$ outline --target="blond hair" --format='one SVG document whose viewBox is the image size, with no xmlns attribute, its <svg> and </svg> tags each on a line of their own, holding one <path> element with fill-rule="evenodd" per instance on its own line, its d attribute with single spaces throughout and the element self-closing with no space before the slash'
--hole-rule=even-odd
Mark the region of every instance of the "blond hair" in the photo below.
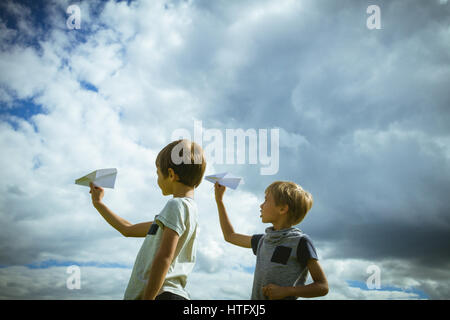
<svg viewBox="0 0 450 320">
<path fill-rule="evenodd" d="M 311 194 L 295 183 L 286 181 L 275 181 L 266 188 L 265 192 L 270 193 L 273 197 L 276 206 L 288 205 L 288 212 L 289 222 L 293 225 L 300 223 L 304 218 L 313 205 L 313 198 Z"/>
</svg>

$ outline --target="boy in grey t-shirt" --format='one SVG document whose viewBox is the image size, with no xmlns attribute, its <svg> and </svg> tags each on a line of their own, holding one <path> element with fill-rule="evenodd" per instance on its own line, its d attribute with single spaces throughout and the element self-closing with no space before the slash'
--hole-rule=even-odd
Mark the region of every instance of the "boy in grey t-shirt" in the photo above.
<svg viewBox="0 0 450 320">
<path fill-rule="evenodd" d="M 251 300 L 276 299 L 295 299 L 299 297 L 314 297 L 323 296 L 328 293 L 328 284 L 324 273 L 319 263 L 315 249 L 309 237 L 293 226 L 301 222 L 311 208 L 313 201 L 311 194 L 305 191 L 298 185 L 292 182 L 276 181 L 266 188 L 264 204 L 260 204 L 262 223 L 272 223 L 273 226 L 266 229 L 266 233 L 251 236 L 235 233 L 227 215 L 223 200 L 223 195 L 226 188 L 217 183 L 215 185 L 215 196 L 218 209 L 221 228 L 226 241 L 245 248 L 252 248 L 257 258 Z M 313 279 L 313 283 L 304 286 L 308 271 Z"/>
</svg>

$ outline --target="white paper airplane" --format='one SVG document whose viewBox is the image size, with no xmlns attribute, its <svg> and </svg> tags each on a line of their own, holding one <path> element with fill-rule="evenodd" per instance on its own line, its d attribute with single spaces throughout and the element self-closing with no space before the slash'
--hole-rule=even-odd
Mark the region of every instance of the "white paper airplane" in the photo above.
<svg viewBox="0 0 450 320">
<path fill-rule="evenodd" d="M 75 179 L 75 184 L 81 185 L 89 187 L 90 182 L 94 183 L 97 186 L 108 188 L 114 188 L 115 181 L 117 173 L 117 168 L 109 168 L 107 169 L 100 169 L 93 172 L 76 180 Z"/>
<path fill-rule="evenodd" d="M 220 173 L 212 175 L 206 176 L 205 179 L 213 183 L 217 182 L 222 185 L 226 187 L 228 187 L 232 189 L 236 189 L 243 178 L 236 177 L 226 172 L 224 173 Z"/>
</svg>

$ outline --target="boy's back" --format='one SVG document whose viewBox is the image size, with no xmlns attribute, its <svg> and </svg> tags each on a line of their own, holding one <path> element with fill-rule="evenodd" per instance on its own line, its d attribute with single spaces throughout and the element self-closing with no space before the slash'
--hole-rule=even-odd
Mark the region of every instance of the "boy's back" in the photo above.
<svg viewBox="0 0 450 320">
<path fill-rule="evenodd" d="M 189 300 L 189 295 L 185 289 L 187 277 L 194 267 L 196 254 L 197 219 L 198 217 L 197 206 L 194 200 L 188 197 L 170 199 L 160 213 L 155 216 L 154 222 L 151 226 L 139 252 L 123 299 L 142 299 L 149 276 L 150 269 L 155 255 L 160 246 L 164 228 L 168 227 L 176 232 L 179 236 L 175 253 L 175 257 L 170 266 L 160 292 L 169 292 L 183 297 Z"/>
</svg>

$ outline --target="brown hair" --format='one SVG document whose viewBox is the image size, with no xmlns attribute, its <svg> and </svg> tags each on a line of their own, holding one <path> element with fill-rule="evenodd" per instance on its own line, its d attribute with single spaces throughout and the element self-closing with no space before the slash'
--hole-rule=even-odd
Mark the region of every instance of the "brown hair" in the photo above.
<svg viewBox="0 0 450 320">
<path fill-rule="evenodd" d="M 298 224 L 303 220 L 307 213 L 311 208 L 313 204 L 313 198 L 311 194 L 295 183 L 286 181 L 275 181 L 266 188 L 265 192 L 272 195 L 277 206 L 283 205 L 287 205 L 289 209 L 288 208 L 289 221 L 294 225 Z"/>
<path fill-rule="evenodd" d="M 202 148 L 197 143 L 184 139 L 182 140 L 178 140 L 170 143 L 160 151 L 155 161 L 156 166 L 159 168 L 164 177 L 168 177 L 168 169 L 172 168 L 174 172 L 179 178 L 178 182 L 196 188 L 201 183 L 206 166 L 206 162 Z"/>
</svg>

